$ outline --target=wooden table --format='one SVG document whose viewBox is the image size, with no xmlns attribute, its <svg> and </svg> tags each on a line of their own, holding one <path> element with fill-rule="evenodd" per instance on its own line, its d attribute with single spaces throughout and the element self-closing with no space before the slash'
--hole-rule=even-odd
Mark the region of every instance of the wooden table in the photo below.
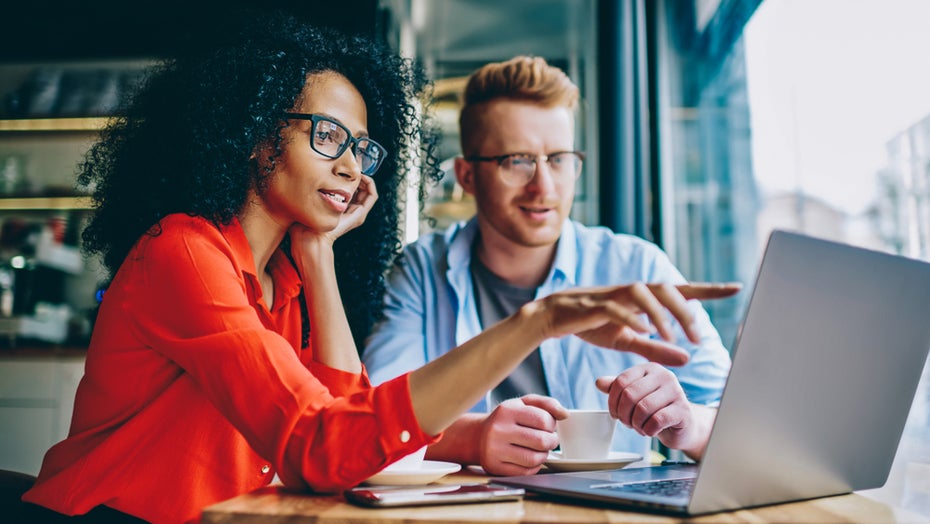
<svg viewBox="0 0 930 524">
<path fill-rule="evenodd" d="M 341 495 L 317 495 L 290 493 L 277 486 L 270 486 L 206 508 L 202 517 L 202 524 L 235 523 L 266 524 L 280 523 L 367 524 L 392 524 L 420 522 L 493 523 L 532 523 L 555 522 L 573 523 L 676 522 L 800 522 L 823 523 L 851 522 L 874 523 L 905 522 L 930 522 L 927 517 L 890 506 L 859 494 L 852 494 L 715 514 L 689 519 L 644 513 L 623 511 L 599 506 L 553 502 L 544 497 L 528 493 L 524 501 L 381 509 L 362 508 L 347 503 Z M 442 478 L 441 483 L 485 482 L 488 477 L 468 472 L 462 472 Z"/>
</svg>

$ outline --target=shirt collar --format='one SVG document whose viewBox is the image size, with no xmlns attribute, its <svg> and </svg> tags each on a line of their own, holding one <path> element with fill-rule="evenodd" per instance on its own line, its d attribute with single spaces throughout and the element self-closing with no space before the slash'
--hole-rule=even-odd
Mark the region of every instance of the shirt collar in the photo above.
<svg viewBox="0 0 930 524">
<path fill-rule="evenodd" d="M 231 247 L 236 264 L 240 267 L 243 273 L 251 275 L 255 277 L 257 272 L 255 266 L 250 245 L 239 220 L 234 217 L 230 223 L 225 225 L 220 224 L 220 231 L 223 236 Z"/>
<path fill-rule="evenodd" d="M 549 276 L 550 281 L 554 278 L 563 277 L 566 284 L 571 286 L 575 285 L 575 276 L 577 271 L 578 257 L 580 247 L 577 245 L 576 232 L 571 220 L 565 220 L 562 225 L 552 270 Z"/>
<path fill-rule="evenodd" d="M 553 264 L 547 279 L 547 283 L 557 278 L 563 278 L 568 285 L 574 285 L 578 261 L 578 250 L 576 232 L 571 219 L 566 219 L 562 225 Z M 454 272 L 462 270 L 467 270 L 470 263 L 472 244 L 479 230 L 476 218 L 472 217 L 465 225 L 459 224 L 445 233 L 449 247 L 448 261 L 450 270 Z"/>
<path fill-rule="evenodd" d="M 448 259 L 449 269 L 454 272 L 464 269 L 467 270 L 470 263 L 472 246 L 475 238 L 479 230 L 476 217 L 463 224 L 459 223 L 445 232 L 446 240 L 449 246 Z"/>
<path fill-rule="evenodd" d="M 299 273 L 285 252 L 279 247 L 273 254 L 269 264 L 269 270 L 275 283 L 276 292 L 282 300 L 275 300 L 275 310 L 279 309 L 286 302 L 296 297 L 301 293 L 302 287 L 302 283 Z"/>
<path fill-rule="evenodd" d="M 244 277 L 249 283 L 257 299 L 263 296 L 259 283 L 250 245 L 238 218 L 234 218 L 229 224 L 220 226 L 221 233 L 230 245 L 236 264 L 240 267 Z M 283 250 L 279 248 L 273 254 L 267 266 L 274 282 L 276 293 L 281 300 L 275 300 L 276 304 L 282 306 L 287 300 L 299 295 L 302 286 L 299 274 Z"/>
</svg>

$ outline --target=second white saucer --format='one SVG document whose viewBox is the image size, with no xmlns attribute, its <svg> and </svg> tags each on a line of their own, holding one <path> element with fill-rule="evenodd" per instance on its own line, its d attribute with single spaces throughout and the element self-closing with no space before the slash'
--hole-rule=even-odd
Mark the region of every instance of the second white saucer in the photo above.
<svg viewBox="0 0 930 524">
<path fill-rule="evenodd" d="M 642 459 L 640 454 L 628 452 L 620 452 L 612 451 L 607 458 L 599 459 L 567 459 L 562 457 L 560 452 L 552 451 L 544 465 L 555 471 L 584 471 L 610 469 L 618 469 Z"/>
<path fill-rule="evenodd" d="M 462 468 L 460 464 L 447 462 L 424 460 L 419 469 L 405 470 L 392 470 L 382 471 L 365 480 L 363 484 L 376 485 L 414 485 L 427 484 L 447 475 L 458 471 Z"/>
</svg>

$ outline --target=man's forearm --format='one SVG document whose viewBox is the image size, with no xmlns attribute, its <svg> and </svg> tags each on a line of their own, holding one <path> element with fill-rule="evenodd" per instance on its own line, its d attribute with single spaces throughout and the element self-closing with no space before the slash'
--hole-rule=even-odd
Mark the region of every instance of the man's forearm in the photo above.
<svg viewBox="0 0 930 524">
<path fill-rule="evenodd" d="M 442 439 L 428 448 L 426 458 L 432 460 L 438 460 L 458 463 L 468 465 L 475 465 L 480 464 L 480 452 L 479 448 L 481 425 L 488 415 L 476 413 L 465 413 L 444 431 Z"/>
</svg>

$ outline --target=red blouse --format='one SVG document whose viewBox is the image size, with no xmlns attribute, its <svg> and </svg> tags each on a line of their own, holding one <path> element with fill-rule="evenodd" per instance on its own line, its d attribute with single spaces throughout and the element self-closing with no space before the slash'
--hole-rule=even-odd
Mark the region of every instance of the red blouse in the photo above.
<svg viewBox="0 0 930 524">
<path fill-rule="evenodd" d="M 277 473 L 286 486 L 332 493 L 355 485 L 400 457 L 436 440 L 421 430 L 412 412 L 407 375 L 373 389 L 365 373 L 351 374 L 313 362 L 311 348 L 300 349 L 301 327 L 300 316 L 301 284 L 298 273 L 280 249 L 268 264 L 275 285 L 275 305 L 271 311 L 264 303 L 249 245 L 238 221 L 219 229 L 203 218 L 178 214 L 163 218 L 159 236 L 143 236 L 124 261 L 104 296 L 87 355 L 85 373 L 77 391 L 69 437 L 48 450 L 35 486 L 22 499 L 71 515 L 84 513 L 101 504 L 152 522 L 197 521 L 203 507 L 267 485 Z"/>
</svg>

